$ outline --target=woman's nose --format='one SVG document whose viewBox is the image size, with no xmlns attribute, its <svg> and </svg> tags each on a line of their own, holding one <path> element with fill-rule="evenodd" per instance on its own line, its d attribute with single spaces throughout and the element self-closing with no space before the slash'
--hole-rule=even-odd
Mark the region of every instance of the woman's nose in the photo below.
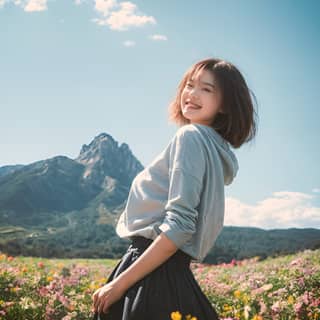
<svg viewBox="0 0 320 320">
<path fill-rule="evenodd" d="M 191 90 L 189 92 L 190 96 L 196 96 L 194 97 L 198 96 L 198 91 L 196 87 L 195 87 L 191 88 Z"/>
</svg>

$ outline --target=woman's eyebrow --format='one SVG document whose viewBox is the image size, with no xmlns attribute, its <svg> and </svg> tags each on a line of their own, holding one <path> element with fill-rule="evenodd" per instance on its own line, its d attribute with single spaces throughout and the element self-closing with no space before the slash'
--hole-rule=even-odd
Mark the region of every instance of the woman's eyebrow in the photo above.
<svg viewBox="0 0 320 320">
<path fill-rule="evenodd" d="M 216 88 L 216 85 L 213 84 L 208 82 L 202 81 L 200 81 L 202 84 L 212 86 L 210 87 Z M 194 82 L 194 80 L 193 79 L 189 79 L 188 82 Z"/>
<path fill-rule="evenodd" d="M 213 84 L 208 82 L 201 81 L 202 84 L 211 86 L 211 87 L 215 88 L 217 87 Z"/>
</svg>

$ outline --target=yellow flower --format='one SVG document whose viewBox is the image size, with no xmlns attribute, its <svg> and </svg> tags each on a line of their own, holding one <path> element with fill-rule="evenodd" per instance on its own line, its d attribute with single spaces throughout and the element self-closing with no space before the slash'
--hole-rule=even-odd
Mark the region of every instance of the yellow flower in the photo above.
<svg viewBox="0 0 320 320">
<path fill-rule="evenodd" d="M 249 300 L 249 298 L 247 294 L 244 294 L 242 298 L 242 301 L 245 303 L 243 304 L 248 304 Z"/>
<path fill-rule="evenodd" d="M 48 282 L 50 282 L 54 279 L 53 278 L 52 276 L 48 276 L 47 279 Z"/>
<path fill-rule="evenodd" d="M 103 277 L 99 279 L 99 282 L 103 284 L 105 284 L 107 280 L 107 278 Z"/>
<path fill-rule="evenodd" d="M 174 311 L 176 312 L 172 312 L 171 315 L 171 319 L 174 320 L 181 320 L 182 318 L 182 316 L 180 312 L 178 311 Z"/>
<path fill-rule="evenodd" d="M 190 314 L 186 315 L 186 318 L 184 319 L 189 320 L 197 320 L 197 317 L 193 316 Z"/>
<path fill-rule="evenodd" d="M 236 290 L 235 292 L 234 290 L 234 295 L 237 299 L 238 298 L 241 296 L 241 291 L 240 290 Z"/>
<path fill-rule="evenodd" d="M 253 315 L 255 316 L 251 319 L 254 320 L 263 320 L 262 316 L 260 315 Z"/>
<path fill-rule="evenodd" d="M 57 266 L 60 270 L 61 269 L 64 267 L 64 264 L 60 262 L 60 263 L 57 264 Z"/>
<path fill-rule="evenodd" d="M 290 295 L 287 300 L 289 304 L 292 304 L 290 305 L 294 304 L 294 297 L 291 295 Z"/>
<path fill-rule="evenodd" d="M 224 304 L 223 307 L 224 311 L 228 311 L 232 310 L 232 307 L 227 304 Z"/>
</svg>

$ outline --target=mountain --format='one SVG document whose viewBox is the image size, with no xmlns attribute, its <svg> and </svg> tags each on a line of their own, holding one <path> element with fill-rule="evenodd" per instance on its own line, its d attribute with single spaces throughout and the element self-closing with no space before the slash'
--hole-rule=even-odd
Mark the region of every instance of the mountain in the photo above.
<svg viewBox="0 0 320 320">
<path fill-rule="evenodd" d="M 119 258 L 126 251 L 129 241 L 118 237 L 114 228 L 119 216 L 125 207 L 132 180 L 144 167 L 132 153 L 128 145 L 124 143 L 120 144 L 108 133 L 101 133 L 88 144 L 83 145 L 77 158 L 73 159 L 61 155 L 27 165 L 6 166 L 0 168 L 0 250 L 13 255 L 25 255 L 51 257 Z M 272 255 L 290 253 L 305 249 L 320 248 L 320 230 L 309 229 L 266 230 L 256 228 L 224 227 L 215 244 L 205 261 L 209 263 L 225 262 L 255 256 L 263 258 Z"/>
<path fill-rule="evenodd" d="M 102 243 L 108 239 L 116 236 L 113 227 L 120 213 L 124 209 L 129 190 L 133 179 L 143 168 L 142 164 L 132 153 L 128 145 L 123 142 L 120 146 L 112 136 L 106 133 L 101 133 L 93 139 L 89 145 L 84 144 L 77 159 L 73 159 L 63 156 L 59 156 L 18 167 L 12 167 L 0 168 L 1 175 L 0 180 L 0 250 L 11 246 L 16 247 L 22 241 L 28 240 L 28 243 L 41 243 L 43 239 L 52 239 L 54 244 L 56 238 L 72 235 L 74 242 L 81 241 L 82 237 L 89 232 L 92 237 L 98 236 Z"/>
<path fill-rule="evenodd" d="M 64 156 L 58 156 L 26 165 L 0 176 L 0 223 L 19 226 L 31 225 L 40 225 L 45 222 L 52 221 L 56 215 L 73 211 L 83 210 L 98 198 L 101 205 L 105 206 L 111 211 L 124 204 L 132 181 L 136 174 L 143 169 L 141 163 L 134 157 L 127 144 L 119 145 L 109 134 L 103 133 L 96 137 L 89 145 L 83 145 L 79 155 L 75 160 Z"/>
<path fill-rule="evenodd" d="M 0 177 L 5 176 L 3 175 L 9 174 L 17 170 L 22 167 L 24 166 L 22 165 L 6 165 L 8 166 L 4 166 L 0 167 Z"/>
</svg>

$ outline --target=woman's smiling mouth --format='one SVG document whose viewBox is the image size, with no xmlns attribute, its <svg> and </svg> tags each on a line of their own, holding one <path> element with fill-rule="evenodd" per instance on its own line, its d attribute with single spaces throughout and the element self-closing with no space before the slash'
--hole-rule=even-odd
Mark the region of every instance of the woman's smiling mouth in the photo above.
<svg viewBox="0 0 320 320">
<path fill-rule="evenodd" d="M 202 108 L 200 106 L 192 103 L 186 102 L 185 105 L 186 108 L 198 109 Z"/>
</svg>

